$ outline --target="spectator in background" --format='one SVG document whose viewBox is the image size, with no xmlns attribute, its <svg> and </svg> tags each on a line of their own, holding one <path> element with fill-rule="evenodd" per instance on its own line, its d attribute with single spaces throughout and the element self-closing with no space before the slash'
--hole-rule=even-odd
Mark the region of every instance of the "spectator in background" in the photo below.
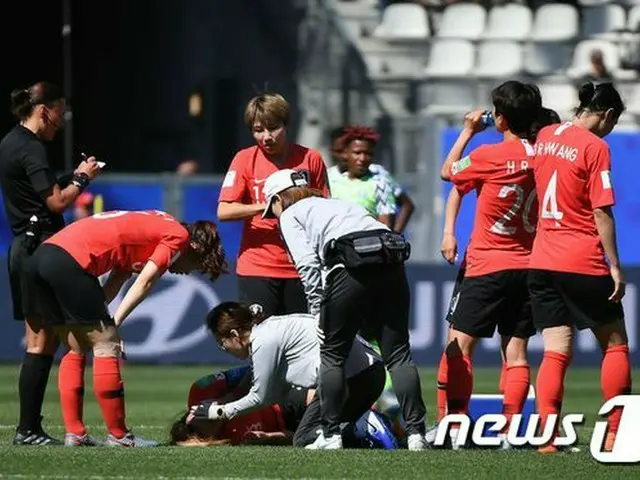
<svg viewBox="0 0 640 480">
<path fill-rule="evenodd" d="M 93 215 L 94 199 L 94 195 L 86 190 L 78 197 L 74 203 L 73 220 L 74 221 Z"/>
<path fill-rule="evenodd" d="M 380 209 L 393 212 L 389 214 L 394 217 L 388 225 L 398 232 L 403 232 L 415 208 L 412 201 L 392 175 L 380 164 L 371 163 L 371 155 L 368 159 L 369 165 L 366 174 L 358 176 L 360 180 L 371 180 L 378 196 L 383 195 L 380 201 L 376 200 L 376 204 L 381 204 Z M 337 190 L 333 192 L 334 197 L 354 200 L 367 208 L 375 215 L 380 215 L 372 209 L 363 204 L 367 200 L 362 196 L 363 192 L 358 190 L 363 188 L 362 182 L 349 182 L 352 176 L 349 172 L 349 164 L 348 157 L 354 153 L 347 154 L 347 149 L 345 143 L 345 134 L 350 129 L 343 127 L 333 129 L 331 133 L 331 153 L 334 164 L 329 170 L 329 182 L 336 185 Z M 387 188 L 393 196 L 392 206 L 387 209 L 385 205 Z M 375 137 L 377 142 L 377 133 L 370 129 L 369 133 Z M 367 127 L 354 127 L 354 129 L 362 129 Z M 350 192 L 356 193 L 353 196 Z"/>
<path fill-rule="evenodd" d="M 239 151 L 233 159 L 223 182 L 218 203 L 217 216 L 220 221 L 232 221 L 243 220 L 244 224 L 236 271 L 238 277 L 240 301 L 247 304 L 260 303 L 266 316 L 306 312 L 308 308 L 306 296 L 302 284 L 285 248 L 276 220 L 262 216 L 266 201 L 263 191 L 264 182 L 269 175 L 281 169 L 292 169 L 303 172 L 311 187 L 322 191 L 325 196 L 329 195 L 326 167 L 318 151 L 287 141 L 287 137 L 290 109 L 288 102 L 279 94 L 265 93 L 251 99 L 245 109 L 244 120 L 257 145 Z"/>
<path fill-rule="evenodd" d="M 176 173 L 182 177 L 187 177 L 192 176 L 198 174 L 199 170 L 199 164 L 196 160 L 188 159 L 180 163 L 176 169 Z"/>
<path fill-rule="evenodd" d="M 612 76 L 605 65 L 603 52 L 598 49 L 591 50 L 590 59 L 590 69 L 588 73 L 580 79 L 579 84 L 580 85 L 591 82 L 596 84 L 603 83 L 610 83 L 614 80 Z"/>
</svg>

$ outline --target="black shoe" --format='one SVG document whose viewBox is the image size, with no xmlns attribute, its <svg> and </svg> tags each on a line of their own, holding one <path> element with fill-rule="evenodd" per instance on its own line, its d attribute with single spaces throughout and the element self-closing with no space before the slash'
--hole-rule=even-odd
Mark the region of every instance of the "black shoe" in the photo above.
<svg viewBox="0 0 640 480">
<path fill-rule="evenodd" d="M 45 446 L 64 446 L 64 442 L 56 439 L 47 434 L 43 429 L 41 424 L 43 417 L 41 415 L 37 429 L 33 431 L 21 432 L 17 429 L 13 440 L 13 445 L 22 445 Z"/>
<path fill-rule="evenodd" d="M 45 446 L 63 446 L 65 443 L 50 436 L 44 431 L 36 432 L 27 432 L 25 433 L 17 431 L 13 439 L 13 445 L 22 445 Z"/>
</svg>

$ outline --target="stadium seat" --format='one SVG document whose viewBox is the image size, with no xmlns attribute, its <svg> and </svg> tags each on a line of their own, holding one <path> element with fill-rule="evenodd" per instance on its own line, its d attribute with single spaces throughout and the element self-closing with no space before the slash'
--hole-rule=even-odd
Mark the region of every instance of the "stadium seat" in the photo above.
<svg viewBox="0 0 640 480">
<path fill-rule="evenodd" d="M 527 6 L 516 4 L 508 4 L 506 5 L 493 7 L 489 12 L 487 24 L 487 28 L 484 34 L 484 38 L 489 39 L 524 40 L 530 36 L 533 20 L 533 15 L 531 10 Z"/>
<path fill-rule="evenodd" d="M 572 64 L 567 71 L 567 75 L 571 78 L 579 78 L 589 73 L 591 65 L 590 56 L 593 50 L 600 50 L 603 54 L 604 62 L 608 70 L 612 74 L 620 68 L 620 60 L 618 47 L 612 43 L 604 40 L 585 40 L 578 43 L 574 51 Z"/>
<path fill-rule="evenodd" d="M 578 0 L 578 4 L 583 7 L 589 7 L 607 4 L 612 2 L 612 0 Z"/>
<path fill-rule="evenodd" d="M 571 45 L 547 43 L 530 43 L 525 47 L 524 60 L 524 69 L 529 73 L 535 75 L 544 75 L 563 74 L 570 62 L 572 49 Z"/>
<path fill-rule="evenodd" d="M 582 35 L 585 37 L 597 37 L 615 39 L 616 32 L 625 29 L 626 25 L 626 17 L 624 8 L 620 5 L 614 4 L 608 4 L 584 8 L 582 11 Z"/>
<path fill-rule="evenodd" d="M 451 40 L 438 40 L 433 43 L 429 60 L 425 70 L 425 74 L 430 77 L 463 77 L 471 75 L 473 71 L 475 56 L 475 49 L 471 42 L 464 40 Z"/>
<path fill-rule="evenodd" d="M 569 120 L 573 115 L 573 111 L 579 104 L 576 88 L 572 85 L 559 83 L 560 84 L 538 84 L 540 90 L 544 106 L 555 110 L 560 116 L 562 120 Z"/>
<path fill-rule="evenodd" d="M 521 46 L 516 41 L 488 41 L 480 44 L 478 51 L 478 59 L 475 74 L 479 77 L 508 77 L 520 73 L 523 68 L 523 58 Z"/>
<path fill-rule="evenodd" d="M 636 32 L 640 31 L 640 5 L 634 5 L 630 10 L 628 14 L 627 25 L 627 29 L 632 32 Z"/>
<path fill-rule="evenodd" d="M 426 10 L 418 4 L 404 3 L 390 5 L 384 9 L 381 22 L 373 32 L 373 36 L 377 38 L 389 41 L 398 40 L 426 40 L 430 35 L 430 28 Z"/>
<path fill-rule="evenodd" d="M 535 14 L 531 38 L 534 42 L 552 42 L 567 41 L 575 39 L 579 33 L 579 17 L 577 8 L 571 5 L 565 4 L 545 4 L 538 9 Z"/>
<path fill-rule="evenodd" d="M 439 24 L 439 28 L 437 34 L 438 38 L 454 38 L 461 39 L 476 40 L 480 38 L 484 32 L 486 20 L 486 10 L 478 4 L 467 4 L 461 3 L 450 5 L 445 9 Z"/>
</svg>

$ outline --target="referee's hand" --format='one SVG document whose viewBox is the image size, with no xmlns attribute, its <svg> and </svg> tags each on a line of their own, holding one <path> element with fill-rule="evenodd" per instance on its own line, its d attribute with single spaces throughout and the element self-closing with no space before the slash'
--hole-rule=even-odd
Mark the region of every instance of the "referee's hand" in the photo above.
<svg viewBox="0 0 640 480">
<path fill-rule="evenodd" d="M 78 174 L 83 173 L 87 175 L 91 181 L 103 170 L 99 166 L 94 156 L 92 156 L 81 162 L 76 169 L 74 173 Z"/>
</svg>

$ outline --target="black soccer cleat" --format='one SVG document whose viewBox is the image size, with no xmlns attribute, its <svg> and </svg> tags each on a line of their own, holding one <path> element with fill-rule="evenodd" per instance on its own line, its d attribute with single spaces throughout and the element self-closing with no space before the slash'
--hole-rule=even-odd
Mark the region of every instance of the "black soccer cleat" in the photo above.
<svg viewBox="0 0 640 480">
<path fill-rule="evenodd" d="M 13 445 L 45 446 L 63 446 L 65 443 L 52 437 L 43 431 L 35 432 L 21 432 L 17 431 L 13 439 Z"/>
<path fill-rule="evenodd" d="M 52 437 L 44 431 L 41 424 L 43 418 L 42 415 L 35 431 L 20 432 L 17 428 L 13 441 L 13 445 L 46 446 L 64 446 L 64 442 Z"/>
</svg>

